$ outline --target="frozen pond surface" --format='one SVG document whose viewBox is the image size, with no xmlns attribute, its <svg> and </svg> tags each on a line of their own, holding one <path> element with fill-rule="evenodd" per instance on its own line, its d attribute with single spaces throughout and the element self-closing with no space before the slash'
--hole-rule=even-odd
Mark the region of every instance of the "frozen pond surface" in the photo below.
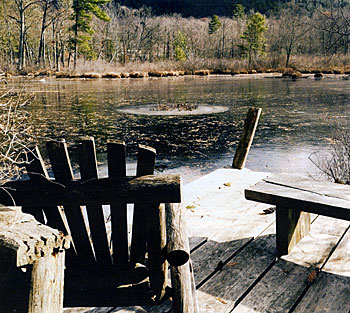
<svg viewBox="0 0 350 313">
<path fill-rule="evenodd" d="M 245 115 L 250 106 L 260 106 L 263 111 L 246 167 L 255 170 L 276 172 L 313 173 L 317 170 L 308 158 L 310 154 L 318 151 L 324 153 L 334 130 L 335 123 L 345 124 L 350 114 L 350 82 L 337 78 L 331 78 L 315 81 L 312 77 L 295 81 L 287 79 L 265 78 L 237 78 L 229 76 L 211 76 L 209 77 L 191 77 L 75 81 L 71 80 L 39 79 L 20 81 L 11 81 L 7 87 L 35 91 L 37 95 L 34 103 L 27 108 L 31 113 L 36 133 L 43 138 L 53 138 L 64 137 L 70 142 L 80 136 L 94 136 L 96 141 L 101 170 L 106 172 L 104 165 L 107 139 L 123 140 L 127 143 L 130 160 L 129 168 L 133 172 L 136 147 L 138 143 L 147 144 L 157 149 L 157 170 L 183 174 L 186 183 L 217 168 L 230 165 L 242 128 Z M 165 115 L 129 114 L 135 112 L 151 112 L 149 105 L 191 103 L 205 110 L 210 110 L 210 114 L 191 114 Z M 74 155 L 74 146 L 70 148 Z"/>
</svg>

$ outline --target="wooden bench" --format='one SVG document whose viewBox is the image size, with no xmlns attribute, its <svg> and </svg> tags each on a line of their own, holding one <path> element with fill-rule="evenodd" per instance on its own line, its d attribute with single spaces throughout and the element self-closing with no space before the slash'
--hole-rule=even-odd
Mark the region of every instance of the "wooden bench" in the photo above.
<svg viewBox="0 0 350 313">
<path fill-rule="evenodd" d="M 59 313 L 63 312 L 63 289 L 65 249 L 69 248 L 69 239 L 60 232 L 36 221 L 31 215 L 22 213 L 19 208 L 10 208 L 1 206 L 0 211 L 0 312 L 19 312 L 40 313 L 44 312 Z"/>
<path fill-rule="evenodd" d="M 82 139 L 77 146 L 77 156 L 80 172 L 80 179 L 74 177 L 68 151 L 65 140 L 47 142 L 46 146 L 54 179 L 49 177 L 38 148 L 29 155 L 26 166 L 29 180 L 7 183 L 7 191 L 0 191 L 1 203 L 8 204 L 14 202 L 22 207 L 23 211 L 32 214 L 40 221 L 47 220 L 48 225 L 71 235 L 74 249 L 67 250 L 64 296 L 64 306 L 115 306 L 157 304 L 170 295 L 167 290 L 168 261 L 171 266 L 172 292 L 174 312 L 196 312 L 194 282 L 189 263 L 189 248 L 181 202 L 181 183 L 179 175 L 153 175 L 155 164 L 155 149 L 139 145 L 136 176 L 126 176 L 126 148 L 124 142 L 112 141 L 107 143 L 108 177 L 98 178 L 95 144 L 92 137 Z M 127 205 L 134 203 L 131 247 L 128 241 Z M 110 206 L 111 228 L 109 239 L 103 210 L 103 205 Z"/>
<path fill-rule="evenodd" d="M 253 186 L 245 190 L 245 195 L 246 199 L 274 205 L 276 206 L 276 223 L 277 251 L 278 257 L 289 253 L 295 244 L 299 242 L 310 230 L 310 213 L 322 215 L 350 221 L 350 186 L 328 182 L 319 182 L 303 177 L 288 175 L 275 175 L 265 179 Z"/>
</svg>

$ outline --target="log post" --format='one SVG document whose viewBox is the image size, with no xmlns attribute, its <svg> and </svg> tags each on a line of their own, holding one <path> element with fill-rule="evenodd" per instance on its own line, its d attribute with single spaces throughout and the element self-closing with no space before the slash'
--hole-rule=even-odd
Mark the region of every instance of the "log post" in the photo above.
<svg viewBox="0 0 350 313">
<path fill-rule="evenodd" d="M 189 244 L 186 231 L 185 214 L 181 204 L 166 204 L 167 236 L 167 258 L 171 266 L 171 278 L 173 293 L 173 313 L 196 313 L 196 308 L 197 304 L 195 290 L 195 286 L 191 271 L 189 259 Z"/>
<path fill-rule="evenodd" d="M 260 108 L 249 108 L 244 124 L 244 129 L 242 134 L 234 156 L 232 167 L 238 169 L 244 168 L 245 163 L 252 143 L 256 129 L 262 109 Z"/>
<path fill-rule="evenodd" d="M 2 206 L 0 209 L 0 294 L 1 312 L 21 312 L 38 313 L 42 312 L 59 313 L 63 313 L 63 293 L 65 249 L 69 247 L 69 240 L 63 233 L 37 222 L 31 215 L 22 213 L 19 209 L 10 209 Z"/>
</svg>

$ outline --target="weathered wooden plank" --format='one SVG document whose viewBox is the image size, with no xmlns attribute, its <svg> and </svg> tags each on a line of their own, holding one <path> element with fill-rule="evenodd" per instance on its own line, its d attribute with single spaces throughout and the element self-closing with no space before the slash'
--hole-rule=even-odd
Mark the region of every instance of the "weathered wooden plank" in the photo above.
<svg viewBox="0 0 350 313">
<path fill-rule="evenodd" d="M 242 169 L 244 166 L 253 140 L 258 123 L 259 119 L 262 109 L 260 108 L 249 108 L 244 124 L 244 129 L 242 133 L 241 137 L 234 156 L 232 167 L 238 169 Z"/>
<path fill-rule="evenodd" d="M 64 203 L 64 210 L 68 223 L 73 242 L 76 252 L 79 256 L 80 262 L 89 263 L 94 263 L 94 257 L 91 244 L 88 236 L 83 215 L 82 214 L 79 202 L 69 201 L 71 202 Z M 71 166 L 66 142 L 64 140 L 60 141 L 50 141 L 46 143 L 46 145 L 52 168 L 55 177 L 55 181 L 62 183 L 66 181 L 69 181 L 74 179 L 72 168 Z M 70 189 L 68 192 L 72 192 Z"/>
<path fill-rule="evenodd" d="M 309 233 L 310 229 L 310 213 L 303 212 L 289 208 L 277 206 L 276 211 L 276 229 L 277 251 L 277 256 L 281 256 L 289 253 L 293 248 L 303 237 Z"/>
<path fill-rule="evenodd" d="M 150 175 L 139 177 L 131 177 L 121 178 L 112 182 L 109 178 L 92 179 L 85 182 L 78 180 L 74 180 L 62 182 L 58 182 L 42 178 L 42 183 L 33 185 L 30 180 L 9 182 L 5 185 L 6 191 L 0 189 L 0 196 L 2 204 L 7 205 L 13 205 L 13 198 L 18 206 L 25 204 L 30 205 L 37 205 L 39 201 L 41 205 L 64 204 L 75 202 L 82 205 L 97 204 L 109 204 L 118 201 L 133 203 L 138 202 L 146 203 L 163 202 L 177 203 L 181 202 L 180 179 L 180 175 Z"/>
<path fill-rule="evenodd" d="M 303 238 L 295 247 L 290 254 L 279 259 L 276 263 L 232 312 L 288 312 L 295 304 L 306 289 L 310 275 L 316 275 L 316 272 L 322 265 L 326 261 L 334 246 L 339 241 L 341 234 L 348 228 L 348 222 L 331 219 L 324 217 L 319 217 L 312 225 L 309 235 Z"/>
<path fill-rule="evenodd" d="M 294 189 L 279 185 L 267 183 L 268 182 L 258 182 L 256 185 L 245 190 L 245 195 L 246 199 L 281 206 L 295 208 L 303 211 L 346 220 L 350 220 L 350 201 L 309 192 L 302 190 L 297 191 Z"/>
<path fill-rule="evenodd" d="M 245 295 L 256 282 L 275 261 L 276 256 L 275 239 L 275 235 L 269 234 L 269 230 L 254 240 L 225 264 L 224 263 L 219 272 L 203 285 L 199 288 L 198 296 L 200 308 L 200 312 L 230 312 L 233 308 Z"/>
<path fill-rule="evenodd" d="M 101 205 L 87 205 L 86 208 L 88 216 L 89 224 L 95 255 L 96 261 L 102 265 L 102 268 L 108 267 L 112 264 L 107 237 L 104 217 Z M 98 173 L 96 155 L 94 139 L 91 137 L 81 141 L 78 151 L 78 157 L 80 169 L 81 179 L 83 181 L 91 179 L 98 179 Z"/>
<path fill-rule="evenodd" d="M 350 233 L 348 229 L 346 234 L 342 239 L 340 243 L 325 265 L 315 281 L 310 287 L 296 308 L 294 312 L 300 313 L 305 312 L 341 312 L 348 313 L 350 310 L 350 261 Z"/>
<path fill-rule="evenodd" d="M 137 201 L 134 206 L 134 211 L 132 231 L 132 238 L 130 256 L 131 262 L 136 263 L 144 263 L 145 259 L 146 245 L 146 236 L 145 238 L 146 231 L 145 222 L 146 220 L 145 215 L 147 211 L 154 209 L 154 205 L 150 204 L 147 208 L 141 201 Z M 141 145 L 139 145 L 138 150 L 138 158 L 136 176 L 152 175 L 154 171 L 155 163 L 156 152 L 153 148 Z M 161 202 L 170 202 L 166 200 Z"/>
<path fill-rule="evenodd" d="M 327 196 L 346 200 L 350 200 L 350 196 L 349 194 L 350 190 L 350 186 L 342 184 L 335 183 L 328 181 L 318 181 L 304 176 L 287 174 L 276 174 L 268 177 L 264 179 L 264 181 L 273 184 L 284 186 L 298 190 L 302 190 L 307 191 L 318 194 Z"/>
<path fill-rule="evenodd" d="M 127 267 L 129 258 L 128 245 L 128 237 L 127 214 L 127 203 L 121 202 L 115 202 L 111 204 L 111 215 L 112 231 L 111 238 L 113 246 L 113 258 L 115 266 L 120 267 Z M 120 141 L 109 141 L 107 144 L 108 170 L 109 178 L 112 180 L 126 177 L 126 147 L 124 142 Z"/>
<path fill-rule="evenodd" d="M 208 238 L 206 237 L 201 237 L 193 236 L 195 237 L 190 237 L 189 240 L 190 251 L 192 252 L 197 249 L 206 242 L 207 242 Z"/>
<path fill-rule="evenodd" d="M 78 307 L 74 308 L 66 308 L 62 311 L 65 313 L 108 313 L 113 312 L 113 307 L 103 307 L 97 308 L 89 307 Z"/>
<path fill-rule="evenodd" d="M 209 239 L 205 244 L 191 254 L 191 258 L 193 265 L 194 275 L 197 286 L 202 284 L 207 278 L 217 271 L 220 270 L 223 265 L 229 259 L 241 248 L 253 239 L 251 238 L 242 238 L 244 239 L 235 240 L 224 242 L 219 242 L 213 241 Z"/>
<path fill-rule="evenodd" d="M 36 219 L 40 222 L 43 222 L 42 215 L 35 212 L 44 211 L 48 224 L 52 227 L 60 230 L 67 233 L 67 231 L 60 214 L 57 206 L 47 205 L 43 205 L 40 207 L 41 202 L 37 200 L 37 205 L 29 206 L 23 203 L 22 210 L 23 212 L 33 214 Z M 26 158 L 25 166 L 28 175 L 32 183 L 39 183 L 39 185 L 43 178 L 50 179 L 48 174 L 43 160 L 39 149 L 36 145 L 31 152 L 27 153 Z"/>
</svg>

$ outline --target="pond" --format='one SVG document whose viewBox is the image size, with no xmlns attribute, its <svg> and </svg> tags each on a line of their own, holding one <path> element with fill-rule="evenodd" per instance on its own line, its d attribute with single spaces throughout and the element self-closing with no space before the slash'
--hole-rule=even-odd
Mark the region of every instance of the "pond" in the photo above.
<svg viewBox="0 0 350 313">
<path fill-rule="evenodd" d="M 185 183 L 217 168 L 230 165 L 238 142 L 247 110 L 252 106 L 261 107 L 263 111 L 246 167 L 255 171 L 314 173 L 316 169 L 307 157 L 312 153 L 325 151 L 334 130 L 335 123 L 346 123 L 350 115 L 350 81 L 343 80 L 338 77 L 325 78 L 317 81 L 310 77 L 296 80 L 257 76 L 248 78 L 225 76 L 193 77 L 179 77 L 136 79 L 96 80 L 57 80 L 53 78 L 38 78 L 10 81 L 8 86 L 17 90 L 24 89 L 36 92 L 36 100 L 26 109 L 30 111 L 36 134 L 43 138 L 65 138 L 70 143 L 78 137 L 89 135 L 95 138 L 101 169 L 105 170 L 106 139 L 124 140 L 127 144 L 132 168 L 136 149 L 138 143 L 149 145 L 157 149 L 157 171 L 183 173 Z M 146 108 L 176 104 L 186 104 L 203 109 L 203 112 L 186 112 L 186 114 L 147 114 L 153 110 Z"/>
</svg>

